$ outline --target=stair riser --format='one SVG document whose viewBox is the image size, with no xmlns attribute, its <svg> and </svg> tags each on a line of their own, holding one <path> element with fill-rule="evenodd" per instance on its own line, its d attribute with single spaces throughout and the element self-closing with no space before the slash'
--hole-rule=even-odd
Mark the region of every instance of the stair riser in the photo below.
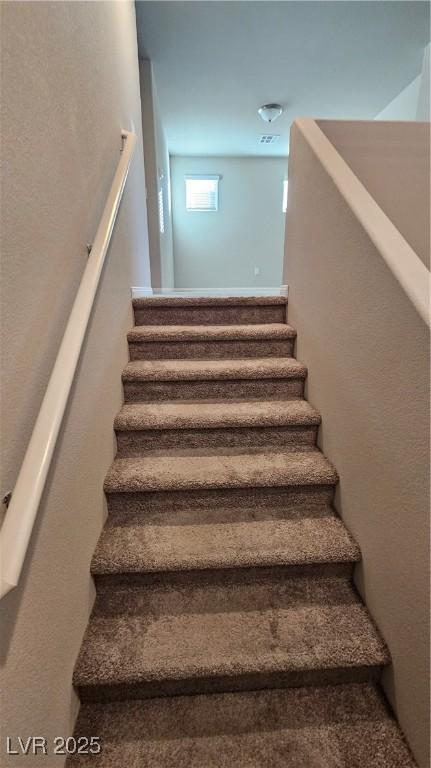
<svg viewBox="0 0 431 768">
<path fill-rule="evenodd" d="M 282 671 L 247 674 L 237 676 L 175 680 L 146 681 L 133 684 L 95 685 L 79 686 L 79 694 L 82 702 L 113 701 L 118 701 L 130 699 L 144 699 L 165 696 L 190 695 L 202 693 L 213 693 L 282 688 L 309 686 L 335 685 L 349 683 L 376 682 L 381 676 L 381 666 L 362 666 L 360 667 L 297 671 L 289 672 Z"/>
<path fill-rule="evenodd" d="M 125 402 L 150 402 L 167 400 L 218 399 L 242 399 L 247 400 L 255 398 L 270 400 L 285 400 L 302 398 L 304 393 L 304 379 L 295 379 L 233 380 L 181 381 L 151 381 L 131 382 L 127 381 L 123 384 Z"/>
<path fill-rule="evenodd" d="M 340 562 L 304 565 L 285 565 L 271 564 L 267 566 L 251 567 L 238 567 L 210 569 L 173 571 L 100 574 L 92 572 L 97 592 L 99 604 L 107 603 L 109 607 L 108 611 L 120 611 L 123 603 L 124 589 L 140 589 L 144 590 L 153 587 L 170 587 L 177 589 L 207 586 L 212 589 L 216 584 L 223 591 L 223 587 L 231 588 L 232 584 L 243 586 L 256 580 L 261 585 L 266 582 L 282 582 L 287 579 L 298 578 L 337 578 L 351 581 L 355 562 Z M 225 600 L 229 601 L 229 595 L 227 591 Z"/>
<path fill-rule="evenodd" d="M 227 448 L 238 449 L 241 453 L 249 448 L 274 449 L 285 447 L 302 449 L 316 445 L 318 426 L 314 426 L 253 428 L 225 428 L 215 429 L 209 428 L 193 429 L 129 431 L 116 431 L 118 456 L 122 458 L 139 456 L 155 450 L 174 449 L 184 450 L 199 448 L 207 449 L 214 448 Z"/>
<path fill-rule="evenodd" d="M 213 340 L 208 342 L 201 341 L 197 342 L 184 341 L 180 342 L 129 342 L 130 360 L 137 360 L 144 359 L 148 360 L 165 359 L 228 359 L 274 357 L 292 357 L 294 344 L 292 338 L 276 340 L 266 339 L 262 340 L 238 341 L 234 340 L 224 341 Z"/>
<path fill-rule="evenodd" d="M 145 519 L 159 514 L 162 522 L 166 510 L 175 511 L 181 516 L 187 515 L 187 522 L 192 524 L 194 515 L 198 521 L 201 510 L 212 510 L 215 522 L 222 522 L 225 518 L 226 510 L 236 509 L 239 520 L 243 509 L 245 514 L 251 509 L 267 511 L 269 519 L 276 513 L 290 518 L 302 513 L 305 515 L 325 513 L 325 507 L 333 501 L 335 486 L 328 485 L 257 488 L 211 489 L 182 491 L 111 493 L 106 494 L 109 513 L 116 516 L 120 520 L 126 520 L 133 515 Z"/>
<path fill-rule="evenodd" d="M 135 325 L 235 325 L 281 323 L 286 323 L 286 305 L 266 306 L 209 306 L 152 308 L 134 308 Z"/>
</svg>

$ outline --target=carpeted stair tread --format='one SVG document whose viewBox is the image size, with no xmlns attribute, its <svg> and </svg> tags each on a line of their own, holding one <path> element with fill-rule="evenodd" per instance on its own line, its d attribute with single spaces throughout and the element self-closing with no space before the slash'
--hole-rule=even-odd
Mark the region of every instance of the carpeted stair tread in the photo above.
<svg viewBox="0 0 431 768">
<path fill-rule="evenodd" d="M 194 325 L 136 326 L 127 333 L 128 342 L 142 343 L 149 342 L 191 342 L 202 341 L 206 342 L 217 341 L 251 341 L 293 339 L 297 336 L 293 328 L 283 323 L 268 323 L 269 324 L 225 325 Z"/>
<path fill-rule="evenodd" d="M 257 567 L 300 565 L 314 565 L 328 563 L 352 563 L 360 560 L 360 552 L 341 520 L 328 507 L 327 515 L 318 517 L 307 517 L 288 519 L 270 519 L 266 510 L 266 519 L 255 519 L 256 515 L 252 510 L 238 521 L 236 510 L 230 510 L 230 522 L 208 522 L 209 516 L 192 524 L 177 524 L 176 514 L 165 513 L 168 518 L 164 524 L 149 524 L 144 520 L 133 517 L 119 521 L 108 518 L 92 560 L 92 573 L 99 574 L 161 572 L 170 571 L 188 571 L 194 569 L 227 569 Z"/>
<path fill-rule="evenodd" d="M 210 306 L 239 306 L 258 305 L 262 306 L 273 305 L 287 305 L 287 297 L 279 296 L 250 296 L 156 296 L 133 298 L 132 303 L 134 309 L 157 307 L 177 307 Z"/>
<path fill-rule="evenodd" d="M 321 670 L 339 670 L 343 678 L 338 682 L 349 682 L 349 670 L 369 668 L 371 675 L 389 660 L 387 650 L 369 616 L 350 583 L 340 578 L 297 578 L 251 581 L 247 583 L 211 583 L 142 587 L 132 589 L 128 585 L 99 592 L 75 669 L 74 682 L 85 696 L 84 687 L 174 681 L 240 678 L 249 675 L 296 674 L 296 685 L 301 684 L 301 675 Z"/>
<path fill-rule="evenodd" d="M 370 683 L 332 686 L 175 697 L 136 701 L 85 704 L 81 708 L 75 730 L 75 738 L 98 735 L 103 746 L 100 755 L 77 754 L 68 758 L 67 768 L 206 768 L 414 768 L 415 764 L 395 721 L 388 711 L 378 691 Z"/>
<path fill-rule="evenodd" d="M 115 459 L 107 475 L 105 482 L 105 491 L 112 492 L 147 491 L 210 488 L 230 488 L 262 486 L 309 485 L 319 484 L 328 485 L 337 483 L 338 477 L 335 469 L 318 450 L 274 452 L 239 454 L 229 454 L 219 449 L 204 455 L 181 455 L 173 453 L 136 458 Z"/>
<path fill-rule="evenodd" d="M 176 402 L 146 403 L 125 403 L 114 421 L 115 430 L 164 430 L 232 428 L 319 425 L 321 420 L 318 412 L 305 400 L 275 401 L 257 401 L 217 401 L 205 403 L 197 401 L 192 403 Z"/>
<path fill-rule="evenodd" d="M 197 359 L 155 360 L 138 360 L 129 362 L 125 368 L 122 375 L 123 381 L 131 382 L 138 381 L 205 380 L 221 380 L 285 378 L 306 378 L 307 368 L 294 358 L 246 358 L 229 360 L 223 359 L 201 360 Z"/>
<path fill-rule="evenodd" d="M 219 297 L 167 296 L 151 299 L 135 300 L 133 304 L 135 325 L 163 326 L 168 325 L 233 325 L 279 323 L 286 323 L 286 299 L 282 297 L 230 297 L 225 300 Z"/>
</svg>

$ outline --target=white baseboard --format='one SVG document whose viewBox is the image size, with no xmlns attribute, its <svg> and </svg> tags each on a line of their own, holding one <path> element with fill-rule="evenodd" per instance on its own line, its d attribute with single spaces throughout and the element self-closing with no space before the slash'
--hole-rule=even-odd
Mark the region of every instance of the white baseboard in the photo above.
<svg viewBox="0 0 431 768">
<path fill-rule="evenodd" d="M 132 299 L 135 298 L 139 298 L 148 297 L 153 295 L 153 289 L 150 287 L 131 287 L 131 293 Z"/>
<path fill-rule="evenodd" d="M 222 289 L 220 288 L 210 289 L 206 288 L 180 289 L 172 289 L 164 291 L 163 290 L 155 292 L 151 287 L 131 287 L 131 292 L 132 298 L 141 298 L 150 297 L 154 295 L 186 297 L 189 296 L 280 296 L 288 296 L 288 285 L 283 285 L 280 287 L 254 287 L 226 288 Z"/>
<path fill-rule="evenodd" d="M 279 296 L 281 292 L 279 287 L 242 287 L 236 288 L 217 288 L 211 289 L 207 288 L 179 289 L 173 289 L 160 292 L 156 295 L 185 297 L 190 296 L 238 296 Z"/>
</svg>

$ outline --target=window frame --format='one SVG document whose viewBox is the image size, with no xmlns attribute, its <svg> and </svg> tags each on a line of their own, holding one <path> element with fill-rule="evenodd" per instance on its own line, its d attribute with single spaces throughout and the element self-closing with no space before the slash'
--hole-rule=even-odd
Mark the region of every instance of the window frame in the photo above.
<svg viewBox="0 0 431 768">
<path fill-rule="evenodd" d="M 282 212 L 284 215 L 287 211 L 288 197 L 288 179 L 284 178 L 286 179 L 283 179 L 282 190 Z"/>
<path fill-rule="evenodd" d="M 158 206 L 159 228 L 159 233 L 164 235 L 165 231 L 165 224 L 164 203 L 164 199 L 163 186 L 160 182 L 158 193 Z"/>
<path fill-rule="evenodd" d="M 219 182 L 221 178 L 219 174 L 211 174 L 185 174 L 184 178 L 185 190 L 185 208 L 187 213 L 216 213 L 219 209 Z M 211 181 L 216 182 L 215 187 L 214 200 L 215 206 L 210 208 L 194 207 L 188 207 L 187 182 L 191 181 Z"/>
</svg>

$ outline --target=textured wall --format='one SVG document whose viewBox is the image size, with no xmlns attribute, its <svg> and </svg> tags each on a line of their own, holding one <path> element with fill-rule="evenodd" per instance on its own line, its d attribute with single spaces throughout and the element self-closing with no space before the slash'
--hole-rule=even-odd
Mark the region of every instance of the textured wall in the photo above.
<svg viewBox="0 0 431 768">
<path fill-rule="evenodd" d="M 420 317 L 296 128 L 293 129 L 289 166 L 289 202 L 283 283 L 289 283 L 289 322 L 298 330 L 297 357 L 309 367 L 308 400 L 321 411 L 323 422 L 320 432 L 320 446 L 339 471 L 340 481 L 336 501 L 337 508 L 361 547 L 363 561 L 357 572 L 357 584 L 390 649 L 394 663 L 384 674 L 384 687 L 421 768 L 428 768 L 429 638 L 428 631 L 429 559 L 429 379 L 428 334 Z"/>
<path fill-rule="evenodd" d="M 282 212 L 282 183 L 287 173 L 287 158 L 181 157 L 171 157 L 175 279 L 175 288 L 199 288 L 280 287 L 281 279 L 285 216 Z M 208 173 L 222 175 L 219 185 L 219 210 L 215 212 L 187 212 L 185 205 L 185 173 Z M 254 267 L 259 267 L 261 275 L 254 277 Z"/>
<path fill-rule="evenodd" d="M 13 487 L 87 258 L 85 244 L 92 240 L 119 157 L 121 127 L 138 131 L 137 147 L 59 441 L 19 586 L 1 602 L 3 736 L 69 735 L 78 704 L 71 686 L 71 674 L 94 594 L 88 568 L 104 517 L 103 478 L 114 454 L 113 418 L 122 400 L 120 373 L 128 355 L 125 334 L 131 322 L 130 285 L 150 285 L 137 51 L 134 6 L 128 2 L 15 2 L 2 4 L 2 152 L 3 156 L 2 233 L 2 494 Z M 10 766 L 30 765 L 32 758 L 10 757 Z M 41 757 L 36 764 L 51 765 L 51 758 Z M 2 753 L 1 765 L 9 765 Z"/>
<path fill-rule="evenodd" d="M 430 265 L 430 129 L 429 123 L 364 121 L 359 122 L 318 120 L 319 126 L 386 214 L 429 269 Z"/>
</svg>

